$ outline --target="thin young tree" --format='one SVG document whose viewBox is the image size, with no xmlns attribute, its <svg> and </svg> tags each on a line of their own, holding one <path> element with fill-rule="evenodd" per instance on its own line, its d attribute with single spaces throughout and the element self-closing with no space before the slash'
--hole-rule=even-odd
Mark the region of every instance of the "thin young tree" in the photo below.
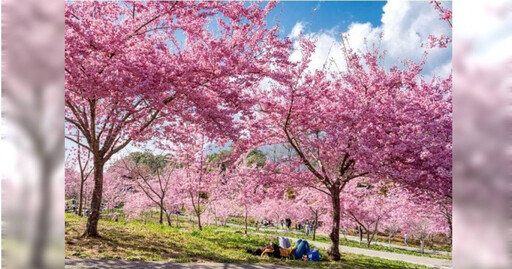
<svg viewBox="0 0 512 269">
<path fill-rule="evenodd" d="M 172 188 L 176 188 L 173 181 L 175 174 L 176 166 L 172 164 L 158 165 L 153 165 L 153 169 L 150 165 L 139 164 L 135 159 L 133 154 L 119 160 L 116 169 L 127 171 L 126 174 L 121 176 L 126 182 L 126 183 L 131 185 L 138 191 L 143 193 L 159 210 L 159 224 L 163 224 L 164 215 L 166 216 L 168 225 L 171 226 L 171 221 L 169 209 L 167 207 L 167 200 L 172 198 L 168 196 Z M 154 161 L 157 158 L 148 152 L 150 158 Z"/>
</svg>

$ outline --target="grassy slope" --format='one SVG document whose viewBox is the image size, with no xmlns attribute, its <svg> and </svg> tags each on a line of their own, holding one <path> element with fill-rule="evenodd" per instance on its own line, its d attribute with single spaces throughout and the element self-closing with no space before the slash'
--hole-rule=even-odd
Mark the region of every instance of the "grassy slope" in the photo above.
<svg viewBox="0 0 512 269">
<path fill-rule="evenodd" d="M 246 248 L 256 248 L 264 245 L 270 241 L 272 237 L 245 236 L 241 232 L 227 230 L 221 231 L 207 227 L 202 232 L 188 228 L 179 228 L 149 224 L 143 224 L 139 222 L 121 222 L 117 223 L 105 220 L 100 221 L 99 228 L 102 238 L 98 239 L 83 239 L 79 237 L 85 228 L 86 218 L 80 218 L 72 214 L 66 214 L 66 257 L 133 260 L 148 261 L 199 262 L 244 263 L 267 263 L 303 267 L 356 268 L 426 268 L 421 266 L 396 261 L 392 261 L 345 253 L 342 253 L 343 260 L 339 262 L 333 262 L 327 261 L 325 252 L 320 252 L 323 260 L 319 262 L 307 262 L 292 260 L 262 258 L 246 254 Z"/>
</svg>

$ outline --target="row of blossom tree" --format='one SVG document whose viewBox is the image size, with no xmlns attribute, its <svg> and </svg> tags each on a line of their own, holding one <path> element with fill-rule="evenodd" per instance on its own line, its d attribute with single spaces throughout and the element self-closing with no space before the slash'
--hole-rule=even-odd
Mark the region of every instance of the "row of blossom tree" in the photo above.
<svg viewBox="0 0 512 269">
<path fill-rule="evenodd" d="M 361 181 L 376 186 L 389 182 L 436 202 L 428 205 L 443 207 L 451 220 L 451 77 L 426 80 L 420 74 L 425 61 L 418 63 L 405 60 L 405 67 L 385 67 L 379 64 L 380 51 L 345 51 L 347 71 L 310 70 L 308 66 L 315 50 L 314 42 L 306 36 L 294 45 L 288 38 L 279 37 L 279 27 L 268 28 L 264 19 L 277 2 L 265 4 L 236 2 L 71 2 L 66 4 L 66 42 L 65 55 L 66 89 L 66 138 L 88 151 L 92 159 L 90 213 L 84 236 L 98 237 L 98 223 L 102 206 L 109 195 L 119 196 L 119 188 L 109 189 L 110 182 L 115 185 L 122 179 L 130 180 L 140 199 L 133 197 L 139 208 L 151 205 L 160 208 L 161 223 L 175 205 L 188 200 L 201 228 L 201 218 L 208 208 L 204 201 L 223 201 L 222 187 L 228 188 L 236 199 L 226 199 L 242 207 L 247 217 L 256 210 L 251 206 L 269 196 L 280 197 L 288 190 L 306 189 L 315 191 L 331 208 L 320 217 L 330 216 L 330 259 L 339 260 L 339 235 L 341 222 L 350 218 L 371 230 L 355 212 L 345 208 L 345 202 L 351 195 L 350 186 Z M 153 170 L 128 160 L 118 161 L 105 171 L 105 166 L 114 156 L 131 143 L 142 144 L 149 139 L 155 147 L 173 152 L 172 165 Z M 273 163 L 267 163 L 262 171 L 247 171 L 234 164 L 247 150 L 270 144 L 288 145 L 294 153 Z M 208 145 L 222 145 L 231 144 L 230 167 L 210 165 L 203 148 Z M 354 207 L 376 207 L 379 201 L 369 202 L 360 196 L 352 203 Z M 123 166 L 130 173 L 120 175 L 109 171 Z M 291 55 L 298 52 L 301 56 L 300 61 L 293 61 Z"/>
<path fill-rule="evenodd" d="M 136 152 L 123 157 L 113 163 L 105 173 L 103 201 L 103 209 L 107 211 L 115 207 L 122 209 L 127 218 L 137 218 L 155 210 L 159 211 L 159 223 L 164 224 L 164 215 L 168 225 L 172 226 L 172 214 L 176 214 L 184 209 L 196 219 L 198 229 L 202 229 L 204 223 L 225 225 L 230 216 L 244 217 L 246 234 L 249 217 L 259 223 L 265 220 L 277 223 L 286 218 L 292 219 L 297 223 L 308 221 L 314 224 L 313 238 L 316 233 L 318 223 L 323 223 L 322 230 L 326 230 L 332 223 L 332 204 L 327 195 L 306 186 L 289 181 L 289 174 L 282 172 L 285 164 L 277 165 L 267 160 L 261 151 L 253 150 L 246 156 L 233 160 L 229 151 L 209 155 L 205 148 L 207 140 L 202 136 L 193 136 L 196 143 L 189 145 L 182 145 L 171 155 L 154 155 L 148 152 L 144 153 Z M 398 231 L 408 231 L 412 234 L 417 234 L 423 248 L 424 241 L 428 235 L 449 234 L 448 223 L 444 216 L 444 212 L 437 203 L 419 192 L 414 193 L 398 183 L 373 180 L 371 185 L 368 178 L 352 181 L 345 187 L 343 196 L 340 201 L 341 226 L 346 227 L 360 226 L 366 234 L 368 248 L 378 232 L 388 234 L 390 242 Z M 85 186 L 81 186 L 82 176 L 73 167 L 82 162 L 74 158 L 75 164 L 70 162 L 66 179 L 66 194 L 71 197 L 85 197 L 85 201 L 90 200 L 92 181 L 85 181 Z M 176 226 L 180 217 L 176 216 Z"/>
</svg>

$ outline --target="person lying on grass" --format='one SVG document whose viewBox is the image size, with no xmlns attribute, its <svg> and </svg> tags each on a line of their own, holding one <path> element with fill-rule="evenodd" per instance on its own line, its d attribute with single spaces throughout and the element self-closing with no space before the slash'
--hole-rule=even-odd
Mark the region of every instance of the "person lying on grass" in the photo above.
<svg viewBox="0 0 512 269">
<path fill-rule="evenodd" d="M 272 257 L 276 257 L 277 259 L 276 255 L 283 258 L 293 258 L 294 256 L 293 251 L 295 248 L 296 247 L 284 248 L 280 247 L 276 244 L 273 244 L 269 249 L 268 247 L 264 249 L 261 255 L 261 257 L 267 256 Z M 278 251 L 275 250 L 278 249 Z"/>
<path fill-rule="evenodd" d="M 268 256 L 268 257 L 281 258 L 293 258 L 294 256 L 293 251 L 296 247 L 284 248 L 283 248 L 278 245 L 274 243 L 270 243 L 270 244 L 262 248 L 259 248 L 255 250 L 247 250 L 247 252 L 253 255 L 255 255 L 263 257 Z M 274 251 L 277 249 L 279 251 Z"/>
</svg>

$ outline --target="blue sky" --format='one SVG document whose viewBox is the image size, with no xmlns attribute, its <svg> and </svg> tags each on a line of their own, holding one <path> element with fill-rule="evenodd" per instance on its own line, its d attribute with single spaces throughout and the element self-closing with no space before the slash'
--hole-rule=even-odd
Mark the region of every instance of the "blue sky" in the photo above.
<svg viewBox="0 0 512 269">
<path fill-rule="evenodd" d="M 287 1 L 280 2 L 274 10 L 272 10 L 267 19 L 269 25 L 274 25 L 277 19 L 283 31 L 282 34 L 287 35 L 296 23 L 300 21 L 309 23 L 305 30 L 309 32 L 317 32 L 321 30 L 331 29 L 337 27 L 339 30 L 346 31 L 348 26 L 354 22 L 364 23 L 369 22 L 374 26 L 381 26 L 382 9 L 386 2 L 382 1 L 356 1 L 352 2 L 348 1 L 300 1 L 294 2 Z"/>
</svg>

